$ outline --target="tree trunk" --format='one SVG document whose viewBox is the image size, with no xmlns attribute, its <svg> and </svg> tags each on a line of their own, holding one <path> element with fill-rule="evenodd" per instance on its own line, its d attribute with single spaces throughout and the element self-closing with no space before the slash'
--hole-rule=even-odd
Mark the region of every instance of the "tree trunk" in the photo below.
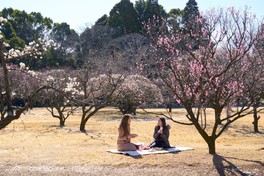
<svg viewBox="0 0 264 176">
<path fill-rule="evenodd" d="M 252 124 L 254 125 L 254 132 L 259 133 L 258 126 L 258 121 L 259 119 L 257 115 L 257 106 L 254 105 L 253 107 L 254 115 L 253 113 L 254 120 Z"/>
<path fill-rule="evenodd" d="M 87 113 L 91 110 L 88 110 L 87 112 L 86 107 L 85 105 L 82 105 L 82 115 L 80 125 L 80 130 L 81 132 L 85 132 L 86 131 L 85 128 L 86 123 L 88 120 L 88 118 L 86 118 Z"/>
<path fill-rule="evenodd" d="M 215 139 L 214 139 L 211 137 L 210 136 L 207 140 L 206 138 L 207 146 L 208 144 L 209 154 L 213 154 L 211 155 L 216 154 Z"/>
<path fill-rule="evenodd" d="M 66 120 L 64 116 L 63 112 L 60 108 L 60 106 L 57 106 L 55 107 L 59 114 L 60 123 L 60 127 L 64 127 L 65 125 L 65 120 Z"/>
<path fill-rule="evenodd" d="M 6 96 L 5 95 L 6 99 L 7 111 L 7 116 L 13 116 L 12 100 L 10 87 L 9 83 L 8 74 L 8 70 L 7 68 L 5 59 L 3 53 L 3 45 L 1 41 L 0 46 L 0 59 L 2 64 L 4 77 L 4 88 Z"/>
<path fill-rule="evenodd" d="M 86 123 L 84 119 L 82 119 L 80 125 L 80 130 L 81 132 L 85 132 L 86 131 L 85 128 Z"/>
<path fill-rule="evenodd" d="M 206 132 L 201 128 L 199 127 L 198 129 L 196 126 L 196 128 L 206 143 L 207 143 L 209 151 L 209 154 L 216 154 L 216 145 L 215 143 L 216 139 L 215 135 L 211 136 L 208 136 Z"/>
<path fill-rule="evenodd" d="M 167 103 L 167 108 L 171 114 L 172 110 L 172 104 L 170 103 L 168 105 Z"/>
<path fill-rule="evenodd" d="M 80 126 L 80 131 L 82 132 L 86 132 L 85 127 L 85 126 L 87 122 L 90 118 L 91 117 L 99 110 L 105 106 L 97 106 L 99 107 L 92 106 L 86 110 L 86 107 L 84 106 L 82 106 L 82 116 Z"/>
<path fill-rule="evenodd" d="M 218 125 L 219 125 L 223 124 L 221 122 L 221 115 L 222 109 L 218 108 L 214 108 L 215 110 L 215 120 Z"/>
<path fill-rule="evenodd" d="M 120 112 L 124 115 L 125 114 L 125 110 L 121 107 L 119 105 L 118 109 L 119 107 Z"/>
<path fill-rule="evenodd" d="M 64 127 L 65 125 L 65 120 L 64 119 L 60 119 L 60 127 Z"/>
<path fill-rule="evenodd" d="M 0 130 L 4 128 L 12 122 L 13 120 L 18 119 L 14 116 L 8 116 L 4 118 L 4 119 L 0 121 Z"/>
<path fill-rule="evenodd" d="M 132 105 L 129 105 L 122 107 L 120 105 L 119 109 L 122 113 L 123 114 L 131 114 L 136 115 L 136 107 L 135 107 Z"/>
</svg>

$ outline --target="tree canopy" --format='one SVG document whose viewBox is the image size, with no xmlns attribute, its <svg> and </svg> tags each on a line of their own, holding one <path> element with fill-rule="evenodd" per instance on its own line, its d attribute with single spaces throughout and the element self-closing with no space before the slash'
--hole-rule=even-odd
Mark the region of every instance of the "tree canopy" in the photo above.
<svg viewBox="0 0 264 176">
<path fill-rule="evenodd" d="M 163 26 L 158 29 L 161 31 L 158 36 L 156 33 L 157 28 L 156 24 L 148 24 L 148 34 L 153 38 L 153 51 L 157 54 L 158 58 L 149 58 L 148 63 L 155 63 L 157 67 L 150 68 L 156 73 L 158 73 L 158 78 L 173 92 L 175 100 L 185 108 L 187 112 L 187 118 L 196 128 L 208 145 L 210 155 L 216 153 L 215 142 L 230 124 L 252 112 L 250 108 L 255 102 L 255 97 L 261 96 L 263 88 L 263 57 L 252 53 L 255 45 L 262 35 L 258 35 L 260 30 L 255 24 L 259 24 L 259 21 L 245 9 L 243 12 L 237 11 L 233 7 L 226 10 L 220 9 L 217 11 L 209 11 L 204 18 L 207 20 L 206 30 L 201 29 L 202 33 L 202 37 L 208 37 L 208 44 L 198 48 L 187 40 L 185 33 L 174 33 L 170 31 L 163 32 L 167 22 L 163 21 Z M 209 127 L 207 123 L 205 111 L 209 106 L 215 111 L 213 125 Z M 230 106 L 235 106 L 238 100 L 242 101 L 239 108 L 226 116 L 222 116 L 223 108 Z M 185 45 L 181 51 L 177 46 L 180 43 Z M 196 22 L 200 23 L 200 18 L 196 18 Z M 147 68 L 149 72 L 149 64 L 145 64 Z M 182 40 L 186 40 L 188 42 L 181 43 Z"/>
<path fill-rule="evenodd" d="M 110 12 L 108 20 L 108 25 L 111 27 L 116 28 L 118 29 L 118 33 L 117 36 L 119 36 L 125 34 L 134 33 L 139 32 L 141 25 L 140 23 L 138 14 L 135 9 L 133 3 L 130 2 L 130 0 L 122 0 L 114 6 Z"/>
</svg>

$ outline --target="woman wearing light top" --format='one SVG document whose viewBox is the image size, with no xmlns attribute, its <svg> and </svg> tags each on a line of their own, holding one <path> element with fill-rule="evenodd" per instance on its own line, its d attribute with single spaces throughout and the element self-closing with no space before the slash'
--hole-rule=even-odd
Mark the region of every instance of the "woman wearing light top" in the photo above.
<svg viewBox="0 0 264 176">
<path fill-rule="evenodd" d="M 131 138 L 134 138 L 138 136 L 137 134 L 131 134 L 130 131 L 130 127 L 131 119 L 132 115 L 126 114 L 125 114 L 122 119 L 118 129 L 119 135 L 118 133 L 117 146 L 117 150 L 124 151 L 134 151 L 138 149 L 139 147 L 139 146 L 133 143 L 131 143 Z"/>
</svg>

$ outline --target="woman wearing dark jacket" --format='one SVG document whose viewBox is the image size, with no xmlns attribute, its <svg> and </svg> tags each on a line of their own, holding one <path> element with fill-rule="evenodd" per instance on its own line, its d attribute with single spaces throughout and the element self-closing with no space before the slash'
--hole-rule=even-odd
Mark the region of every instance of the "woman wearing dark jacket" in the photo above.
<svg viewBox="0 0 264 176">
<path fill-rule="evenodd" d="M 154 138 L 154 142 L 152 142 L 149 146 L 150 148 L 157 147 L 165 148 L 169 148 L 171 147 L 169 141 L 169 134 L 170 126 L 166 124 L 165 118 L 159 118 L 158 123 L 155 127 L 153 136 Z"/>
</svg>

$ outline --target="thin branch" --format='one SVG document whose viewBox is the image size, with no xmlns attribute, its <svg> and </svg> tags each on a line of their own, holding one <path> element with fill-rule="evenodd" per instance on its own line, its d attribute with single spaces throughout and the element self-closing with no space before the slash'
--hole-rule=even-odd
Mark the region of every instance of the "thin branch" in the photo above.
<svg viewBox="0 0 264 176">
<path fill-rule="evenodd" d="M 193 125 L 193 123 L 187 123 L 178 121 L 174 119 L 170 116 L 168 116 L 163 113 L 148 112 L 148 111 L 143 108 L 142 109 L 143 111 L 149 114 L 155 114 L 153 115 L 163 116 L 170 120 L 171 120 L 176 123 L 178 124 L 185 125 Z M 187 118 L 190 120 L 188 117 Z"/>
</svg>

